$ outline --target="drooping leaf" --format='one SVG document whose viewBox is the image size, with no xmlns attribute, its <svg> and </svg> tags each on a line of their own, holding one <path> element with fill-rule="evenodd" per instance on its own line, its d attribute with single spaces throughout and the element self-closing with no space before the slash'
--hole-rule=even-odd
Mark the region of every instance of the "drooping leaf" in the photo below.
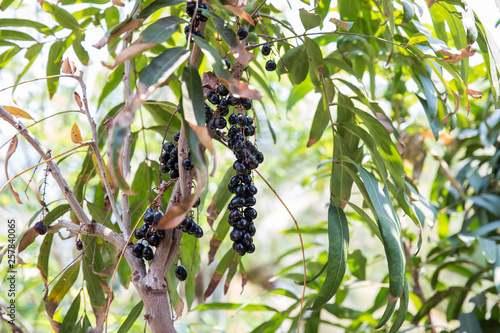
<svg viewBox="0 0 500 333">
<path fill-rule="evenodd" d="M 347 220 L 343 211 L 340 207 L 338 207 L 332 202 L 330 202 L 328 213 L 328 259 L 327 276 L 317 296 L 311 309 L 316 310 L 328 302 L 336 293 L 341 283 L 346 270 L 349 235 Z"/>
<path fill-rule="evenodd" d="M 191 65 L 187 65 L 184 69 L 182 76 L 182 114 L 184 119 L 191 124 L 198 126 L 205 125 L 205 118 L 204 97 L 201 79 L 197 68 Z"/>
<path fill-rule="evenodd" d="M 18 144 L 18 140 L 17 136 L 14 136 L 9 145 L 5 158 L 4 167 L 5 165 L 5 175 L 7 180 L 9 179 L 8 170 L 8 162 L 11 156 L 13 155 L 17 148 Z M 10 181 L 9 186 L 9 187 L 12 193 L 16 200 L 19 204 L 22 204 L 22 200 L 21 202 L 18 192 L 15 189 L 11 182 Z"/>
<path fill-rule="evenodd" d="M 135 322 L 140 315 L 143 309 L 143 301 L 140 301 L 139 303 L 134 306 L 125 320 L 119 328 L 117 333 L 124 333 L 129 332 Z"/>
<path fill-rule="evenodd" d="M 71 288 L 76 281 L 79 274 L 80 267 L 80 263 L 81 262 L 77 261 L 68 268 L 64 272 L 60 277 L 57 282 L 52 288 L 47 299 L 45 306 L 46 311 L 50 318 L 53 318 L 55 311 L 67 293 Z"/>
<path fill-rule="evenodd" d="M 205 55 L 208 62 L 212 65 L 214 73 L 218 78 L 229 80 L 231 79 L 231 76 L 227 69 L 226 69 L 221 56 L 218 51 L 205 40 L 198 36 L 194 36 L 194 41 L 200 48 Z"/>
<path fill-rule="evenodd" d="M 81 30 L 81 28 L 77 21 L 75 17 L 63 8 L 51 3 L 44 1 L 42 5 L 43 10 L 51 14 L 54 19 L 63 27 L 73 30 Z"/>
<path fill-rule="evenodd" d="M 322 21 L 320 15 L 315 14 L 309 12 L 302 8 L 302 9 L 299 10 L 299 16 L 303 26 L 306 31 L 313 28 L 318 27 Z"/>
<path fill-rule="evenodd" d="M 229 190 L 227 185 L 232 177 L 237 174 L 231 165 L 227 170 L 214 195 L 212 199 L 211 203 L 207 209 L 207 217 L 208 223 L 212 226 L 214 222 L 218 217 L 220 213 L 223 209 L 229 200 L 231 198 L 232 194 Z M 225 223 L 223 220 L 221 223 Z"/>
<path fill-rule="evenodd" d="M 69 309 L 65 315 L 60 327 L 59 332 L 62 333 L 72 333 L 77 321 L 80 308 L 81 298 L 81 294 L 79 293 L 78 295 L 73 301 Z"/>
<path fill-rule="evenodd" d="M 293 85 L 297 85 L 301 83 L 307 76 L 309 69 L 309 65 L 307 51 L 305 45 L 301 45 L 287 51 L 279 61 L 277 65 L 277 70 L 278 74 L 289 74 L 290 80 Z"/>
<path fill-rule="evenodd" d="M 71 133 L 71 139 L 73 142 L 74 143 L 79 144 L 83 142 L 83 138 L 82 138 L 80 130 L 77 124 L 76 123 L 72 126 Z"/>
<path fill-rule="evenodd" d="M 149 87 L 153 86 L 157 86 L 163 82 L 186 60 L 190 53 L 184 47 L 174 47 L 165 51 L 155 58 L 144 68 L 140 76 L 139 81 L 140 90 L 144 92 L 148 90 Z"/>
<path fill-rule="evenodd" d="M 138 16 L 138 18 L 142 19 L 146 19 L 147 18 L 156 11 L 164 7 L 177 5 L 182 3 L 186 1 L 182 0 L 156 0 L 152 2 L 147 6 L 147 7 L 141 10 Z"/>
<path fill-rule="evenodd" d="M 54 42 L 50 48 L 49 53 L 47 64 L 46 73 L 47 77 L 48 76 L 60 75 L 62 57 L 65 50 L 65 40 L 58 40 Z M 50 99 L 54 95 L 57 89 L 59 82 L 59 78 L 51 78 L 47 80 L 47 85 L 49 93 Z"/>
<path fill-rule="evenodd" d="M 328 104 L 324 95 L 323 94 L 318 103 L 311 127 L 310 133 L 309 135 L 309 139 L 307 143 L 307 147 L 310 147 L 320 139 L 323 133 L 328 126 L 330 121 L 330 110 Z"/>
<path fill-rule="evenodd" d="M 211 296 L 215 289 L 221 281 L 222 277 L 233 261 L 237 260 L 238 255 L 233 249 L 229 249 L 220 261 L 215 270 L 204 294 L 205 301 L 209 296 Z M 199 309 L 198 306 L 195 310 Z"/>
</svg>

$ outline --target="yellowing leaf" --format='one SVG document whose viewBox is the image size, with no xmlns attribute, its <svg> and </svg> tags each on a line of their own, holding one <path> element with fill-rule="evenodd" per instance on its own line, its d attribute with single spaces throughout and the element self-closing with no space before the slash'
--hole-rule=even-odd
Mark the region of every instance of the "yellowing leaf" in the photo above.
<svg viewBox="0 0 500 333">
<path fill-rule="evenodd" d="M 346 31 L 350 31 L 349 30 L 352 26 L 355 23 L 353 22 L 343 21 L 336 18 L 333 18 L 329 21 L 333 23 L 338 27 Z"/>
<path fill-rule="evenodd" d="M 72 126 L 71 133 L 71 138 L 74 143 L 79 144 L 83 142 L 83 137 L 82 139 L 81 133 L 77 124 L 76 123 Z"/>
<path fill-rule="evenodd" d="M 19 117 L 26 119 L 34 120 L 28 113 L 16 107 L 10 106 L 3 106 L 11 115 Z"/>
<path fill-rule="evenodd" d="M 15 151 L 18 145 L 18 140 L 17 136 L 14 136 L 9 146 L 5 159 L 5 172 L 7 181 L 9 179 L 8 172 L 8 162 L 10 158 Z M 9 185 L 10 189 L 14 196 L 16 200 L 19 204 L 22 204 L 22 201 L 21 201 L 18 193 L 10 182 Z"/>
<path fill-rule="evenodd" d="M 224 5 L 224 9 L 225 8 L 233 13 L 238 16 L 239 16 L 248 22 L 252 25 L 255 26 L 254 20 L 252 18 L 249 14 L 240 8 L 230 5 Z"/>
</svg>

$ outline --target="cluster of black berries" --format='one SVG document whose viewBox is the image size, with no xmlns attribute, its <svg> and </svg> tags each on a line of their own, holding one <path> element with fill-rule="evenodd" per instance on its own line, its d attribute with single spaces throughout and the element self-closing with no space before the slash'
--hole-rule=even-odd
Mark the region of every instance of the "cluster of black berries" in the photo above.
<svg viewBox="0 0 500 333">
<path fill-rule="evenodd" d="M 175 228 L 180 229 L 184 232 L 194 236 L 197 238 L 201 238 L 204 234 L 203 230 L 200 225 L 199 225 L 193 220 L 192 215 L 191 213 L 186 216 L 183 220 L 183 221 Z M 200 202 L 200 197 L 193 206 L 193 208 L 195 208 L 199 206 Z"/>
<path fill-rule="evenodd" d="M 205 102 L 205 110 L 206 122 L 210 129 L 218 129 L 218 130 L 226 128 L 227 122 L 224 117 L 228 115 L 229 111 L 229 106 L 236 106 L 240 100 L 232 96 L 228 96 L 230 91 L 221 83 L 216 89 L 209 89 L 206 95 L 206 99 L 212 104 L 216 106 L 216 110 L 214 110 Z M 218 133 L 220 137 L 220 132 L 218 132 Z"/>
<path fill-rule="evenodd" d="M 154 253 L 152 247 L 156 247 L 159 243 L 162 238 L 165 237 L 165 231 L 156 229 L 157 224 L 163 216 L 163 213 L 160 211 L 155 212 L 152 208 L 148 208 L 145 215 L 143 219 L 144 223 L 139 229 L 135 230 L 135 237 L 138 241 L 133 247 L 132 252 L 135 257 L 139 258 L 143 258 L 147 260 L 152 260 L 154 257 Z M 146 242 L 146 245 L 143 243 Z"/>
<path fill-rule="evenodd" d="M 276 64 L 274 60 L 268 60 L 265 65 L 266 70 L 268 71 L 272 71 L 276 70 Z M 271 47 L 269 43 L 267 43 L 262 46 L 261 51 L 264 56 L 268 56 L 269 55 L 271 51 Z"/>
<path fill-rule="evenodd" d="M 186 7 L 186 13 L 189 17 L 193 17 L 194 14 L 195 18 L 191 33 L 193 35 L 199 36 L 199 37 L 204 39 L 204 35 L 202 31 L 198 30 L 200 22 L 206 22 L 208 19 L 208 17 L 204 16 L 201 12 L 202 9 L 208 9 L 208 5 L 198 2 L 198 9 L 196 15 L 195 14 L 195 10 L 197 2 L 195 1 L 188 1 Z M 190 26 L 189 24 L 185 27 L 184 31 L 186 35 L 186 39 L 189 39 Z"/>
<path fill-rule="evenodd" d="M 169 173 L 171 179 L 175 179 L 179 177 L 178 149 L 176 146 L 175 142 L 178 142 L 180 135 L 179 131 L 173 135 L 174 141 L 172 142 L 166 141 L 163 146 L 163 150 L 160 159 L 161 164 L 160 167 L 162 173 Z M 189 157 L 182 161 L 182 165 L 185 170 L 192 170 L 194 167 L 194 161 Z"/>
</svg>

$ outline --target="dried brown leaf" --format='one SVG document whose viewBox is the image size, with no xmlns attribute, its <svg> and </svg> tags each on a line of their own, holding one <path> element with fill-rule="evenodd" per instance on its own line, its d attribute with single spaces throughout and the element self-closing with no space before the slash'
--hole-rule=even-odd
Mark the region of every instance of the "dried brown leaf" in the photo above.
<svg viewBox="0 0 500 333">
<path fill-rule="evenodd" d="M 214 272 L 214 274 L 213 274 L 209 284 L 204 294 L 204 300 L 206 300 L 214 291 L 220 282 L 221 278 L 222 280 L 222 275 L 218 273 Z"/>
<path fill-rule="evenodd" d="M 336 18 L 333 18 L 329 21 L 335 24 L 338 27 L 346 31 L 348 31 L 352 25 L 352 22 L 346 22 Z"/>
<path fill-rule="evenodd" d="M 119 65 L 126 60 L 130 59 L 143 52 L 159 45 L 158 43 L 136 43 L 138 44 L 133 44 L 129 47 L 122 50 L 117 56 L 113 65 L 109 65 L 103 62 L 102 63 L 103 65 L 109 69 L 113 69 L 117 67 Z"/>
<path fill-rule="evenodd" d="M 5 171 L 6 179 L 9 180 L 8 169 L 8 162 L 11 156 L 13 155 L 17 148 L 18 144 L 18 140 L 17 136 L 14 136 L 10 143 L 6 154 L 5 161 Z M 10 181 L 9 186 L 9 187 L 16 200 L 19 204 L 22 204 L 22 201 L 21 201 L 18 193 L 13 186 L 11 182 Z"/>
<path fill-rule="evenodd" d="M 385 114 L 379 112 L 375 112 L 376 117 L 379 121 L 387 130 L 390 134 L 392 134 L 394 130 L 394 129 L 390 121 Z"/>
<path fill-rule="evenodd" d="M 82 103 L 80 95 L 75 91 L 74 93 L 74 97 L 75 101 L 79 107 L 81 110 L 83 106 L 83 103 Z"/>
<path fill-rule="evenodd" d="M 234 276 L 236 269 L 235 264 L 236 266 L 237 262 L 235 259 L 230 265 L 228 268 L 228 272 L 225 283 L 224 284 L 224 295 L 226 295 L 231 283 L 232 279 Z"/>
<path fill-rule="evenodd" d="M 310 138 L 307 143 L 307 147 L 311 147 L 312 145 L 318 141 L 318 139 L 316 138 Z"/>
<path fill-rule="evenodd" d="M 240 81 L 238 79 L 234 78 L 230 81 L 230 90 L 235 97 L 244 97 L 249 98 L 254 100 L 258 100 L 262 99 L 263 95 L 251 85 L 249 83 Z"/>
<path fill-rule="evenodd" d="M 215 255 L 221 243 L 221 241 L 212 237 L 212 239 L 210 241 L 210 249 L 208 254 L 209 264 L 210 264 L 214 261 Z"/>
<path fill-rule="evenodd" d="M 246 272 L 242 271 L 240 271 L 241 275 L 242 283 L 242 290 L 240 294 L 242 294 L 244 290 L 245 285 L 247 284 L 248 278 Z"/>
<path fill-rule="evenodd" d="M 71 133 L 71 138 L 74 143 L 79 144 L 83 142 L 83 137 L 82 139 L 81 133 L 77 124 L 76 123 L 72 126 Z"/>
<path fill-rule="evenodd" d="M 30 244 L 32 244 L 38 235 L 34 229 L 34 226 L 32 226 L 22 235 L 18 245 L 18 254 L 25 250 Z"/>
<path fill-rule="evenodd" d="M 244 11 L 244 9 L 246 6 L 242 8 L 237 7 L 232 5 L 224 5 L 225 8 L 233 13 L 238 16 L 239 16 L 245 20 L 252 25 L 255 26 L 254 20 L 252 18 L 248 13 Z"/>
<path fill-rule="evenodd" d="M 481 99 L 483 97 L 483 93 L 479 91 L 477 91 L 467 88 L 467 90 L 466 91 L 468 95 L 476 99 Z"/>
<path fill-rule="evenodd" d="M 184 307 L 184 303 L 181 297 L 178 298 L 178 303 L 174 310 L 176 314 L 176 316 L 175 321 L 179 320 L 182 316 L 182 314 Z"/>
<path fill-rule="evenodd" d="M 248 3 L 248 0 L 226 0 L 225 3 L 226 5 L 230 5 L 238 8 L 244 10 L 246 7 Z"/>
<path fill-rule="evenodd" d="M 248 65 L 256 56 L 255 54 L 251 53 L 247 50 L 246 49 L 241 42 L 242 41 L 238 41 L 237 47 L 231 47 L 230 45 L 230 50 L 237 62 L 244 66 L 248 66 Z"/>
<path fill-rule="evenodd" d="M 445 50 L 441 50 L 437 51 L 438 53 L 442 55 L 449 56 L 449 57 L 442 60 L 448 63 L 456 63 L 473 55 L 476 53 L 476 50 L 472 50 L 470 44 L 466 49 L 462 49 L 458 51 L 460 53 L 455 54 Z"/>
<path fill-rule="evenodd" d="M 218 79 L 212 72 L 205 72 L 202 74 L 201 83 L 202 81 L 202 86 L 204 89 L 204 93 L 205 95 L 207 91 L 211 89 L 215 89 L 215 88 L 217 85 L 219 80 Z"/>
<path fill-rule="evenodd" d="M 70 62 L 67 56 L 64 60 L 61 60 L 61 69 L 62 73 L 67 74 L 74 74 L 74 72 Z"/>
<path fill-rule="evenodd" d="M 428 2 L 428 6 L 430 9 L 436 0 L 429 0 Z"/>
<path fill-rule="evenodd" d="M 3 106 L 11 115 L 26 119 L 33 120 L 34 120 L 28 113 L 24 111 L 19 108 L 11 106 Z"/>
<path fill-rule="evenodd" d="M 95 48 L 100 49 L 106 45 L 106 44 L 115 39 L 122 34 L 126 32 L 131 30 L 135 30 L 141 26 L 144 19 L 135 19 L 128 22 L 119 28 L 108 35 L 106 35 L 99 40 L 99 42 L 93 45 Z"/>
<path fill-rule="evenodd" d="M 111 0 L 112 4 L 116 6 L 124 7 L 125 5 L 124 3 L 119 0 Z"/>
</svg>

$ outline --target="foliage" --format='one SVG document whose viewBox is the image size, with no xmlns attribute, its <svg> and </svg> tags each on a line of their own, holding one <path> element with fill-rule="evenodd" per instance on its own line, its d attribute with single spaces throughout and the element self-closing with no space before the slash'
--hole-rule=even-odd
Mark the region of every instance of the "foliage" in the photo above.
<svg viewBox="0 0 500 333">
<path fill-rule="evenodd" d="M 41 276 L 20 281 L 26 290 L 42 290 L 35 284 L 44 283 L 45 297 L 37 293 L 36 304 L 20 304 L 29 321 L 42 320 L 35 312 L 46 312 L 49 319 L 33 327 L 44 329 L 85 331 L 90 326 L 122 332 L 142 330 L 149 303 L 140 292 L 125 289 L 134 281 L 134 264 L 118 245 L 81 229 L 91 220 L 118 234 L 125 245 L 124 230 L 137 228 L 152 201 L 169 210 L 161 224 L 176 227 L 201 193 L 201 206 L 196 210 L 200 224 L 209 224 L 202 242 L 184 233 L 176 254 L 189 272 L 187 280 L 179 284 L 171 268 L 165 277 L 173 317 L 182 317 L 175 328 L 200 333 L 221 324 L 214 319 L 216 311 L 231 311 L 240 323 L 229 319 L 225 329 L 257 332 L 296 331 L 318 332 L 320 326 L 336 326 L 350 333 L 384 327 L 391 332 L 416 326 L 478 332 L 498 332 L 500 280 L 500 115 L 499 92 L 500 50 L 473 10 L 458 0 L 428 1 L 428 8 L 408 0 L 350 0 L 302 2 L 298 14 L 303 32 L 297 34 L 284 11 L 264 1 L 214 1 L 200 13 L 208 17 L 203 37 L 185 38 L 186 2 L 178 0 L 135 0 L 123 7 L 121 1 L 82 0 L 40 1 L 35 10 L 41 20 L 30 20 L 21 12 L 28 6 L 17 1 L 3 0 L 0 9 L 16 14 L 14 19 L 0 19 L 0 69 L 11 71 L 16 85 L 44 70 L 46 91 L 39 94 L 38 102 L 56 105 L 61 111 L 75 107 L 71 100 L 56 101 L 62 94 L 74 97 L 79 118 L 68 111 L 49 116 L 34 113 L 28 98 L 19 98 L 18 107 L 6 106 L 4 110 L 30 124 L 29 129 L 47 147 L 61 155 L 57 162 L 82 213 L 60 199 L 68 193 L 59 193 L 50 204 L 45 197 L 46 177 L 37 173 L 35 194 L 43 208 L 27 203 L 31 217 L 18 241 L 19 271 L 36 266 Z M 296 228 L 285 228 L 273 244 L 257 244 L 256 259 L 238 256 L 230 247 L 227 203 L 232 197 L 226 185 L 234 173 L 224 142 L 206 129 L 203 97 L 210 71 L 234 93 L 253 98 L 259 142 L 266 154 L 259 194 L 278 204 L 270 192 L 283 194 L 290 182 L 304 187 L 300 195 L 315 193 L 308 209 L 296 213 L 306 255 L 303 263 Z M 162 183 L 159 160 L 161 136 L 171 141 L 180 130 L 197 166 L 196 194 L 177 200 L 176 192 Z M 262 290 L 255 299 L 221 298 L 236 280 Z M 56 253 L 76 239 L 82 239 L 84 251 L 69 262 Z M 84 78 L 76 69 L 98 67 L 102 82 L 88 83 L 90 97 L 86 95 Z M 65 134 L 52 138 L 47 129 L 58 118 Z M 37 236 L 32 226 L 38 220 L 50 228 L 45 237 Z M 104 31 L 91 51 L 85 43 L 99 27 Z M 235 33 L 242 25 L 249 30 L 249 38 L 239 41 Z M 271 58 L 277 62 L 276 73 L 264 70 L 264 63 Z M 96 52 L 109 54 L 102 66 L 91 59 Z M 2 206 L 13 206 L 15 195 L 3 193 Z M 270 42 L 273 56 L 265 58 L 259 48 Z M 77 80 L 79 92 L 63 83 L 67 77 Z M 437 319 L 429 312 L 437 307 L 447 319 Z M 12 168 L 13 147 L 5 159 L 6 168 Z M 10 191 L 21 186 L 22 180 L 14 180 Z M 432 21 L 427 23 L 420 13 L 428 12 Z M 76 231 L 62 221 L 81 225 Z M 12 94 L 25 86 L 14 86 Z M 230 59 L 231 71 L 223 59 Z M 110 304 L 111 287 L 115 300 Z"/>
</svg>

